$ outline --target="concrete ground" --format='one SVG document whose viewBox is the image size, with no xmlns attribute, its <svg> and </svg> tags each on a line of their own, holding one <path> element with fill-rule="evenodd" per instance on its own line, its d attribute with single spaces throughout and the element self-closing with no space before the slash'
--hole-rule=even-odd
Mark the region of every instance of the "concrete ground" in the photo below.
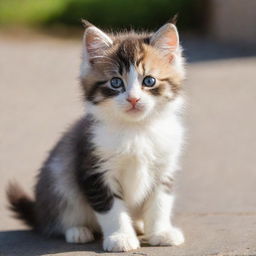
<svg viewBox="0 0 256 256">
<path fill-rule="evenodd" d="M 221 59 L 201 62 L 197 60 L 188 66 L 188 78 L 185 84 L 188 101 L 185 119 L 187 126 L 187 144 L 183 159 L 183 169 L 177 177 L 177 190 L 176 213 L 174 217 L 175 224 L 183 229 L 187 242 L 179 247 L 152 247 L 144 246 L 138 250 L 126 253 L 124 255 L 237 255 L 256 255 L 256 199 L 255 195 L 256 179 L 255 161 L 256 143 L 256 117 L 255 113 L 256 103 L 256 58 L 252 57 L 243 58 Z M 8 182 L 13 179 L 19 181 L 31 194 L 37 171 L 48 152 L 65 128 L 83 113 L 77 77 L 80 59 L 80 42 L 37 37 L 32 39 L 1 38 L 0 50 L 0 178 L 0 256 L 74 255 L 104 255 L 100 241 L 86 245 L 70 245 L 61 240 L 45 238 L 28 230 L 16 220 L 12 219 L 6 208 L 5 189 Z M 193 41 L 194 47 L 186 52 L 193 56 L 200 55 L 202 49 Z M 118 255 L 109 253 L 107 255 Z"/>
</svg>

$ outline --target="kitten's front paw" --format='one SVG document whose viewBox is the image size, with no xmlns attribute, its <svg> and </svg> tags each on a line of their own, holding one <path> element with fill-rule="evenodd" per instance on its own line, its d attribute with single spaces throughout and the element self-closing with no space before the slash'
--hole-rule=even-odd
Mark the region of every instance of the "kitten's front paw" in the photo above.
<svg viewBox="0 0 256 256">
<path fill-rule="evenodd" d="M 69 243 L 86 243 L 94 240 L 94 237 L 91 231 L 86 227 L 73 227 L 66 230 L 65 234 L 66 242 Z"/>
<path fill-rule="evenodd" d="M 103 244 L 103 249 L 106 251 L 118 252 L 122 252 L 136 249 L 140 247 L 139 241 L 137 237 L 133 234 L 117 233 L 115 233 L 105 238 Z"/>
<path fill-rule="evenodd" d="M 166 246 L 175 245 L 177 246 L 183 244 L 185 240 L 182 232 L 180 229 L 173 227 L 170 228 L 164 231 L 159 232 L 154 234 L 149 237 L 148 241 L 150 245 L 159 245 Z"/>
</svg>

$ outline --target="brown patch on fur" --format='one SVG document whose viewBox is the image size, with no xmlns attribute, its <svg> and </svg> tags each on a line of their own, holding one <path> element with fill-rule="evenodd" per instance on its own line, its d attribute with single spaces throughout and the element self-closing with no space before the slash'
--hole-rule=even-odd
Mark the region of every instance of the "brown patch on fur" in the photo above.
<svg viewBox="0 0 256 256">
<path fill-rule="evenodd" d="M 153 87 L 153 88 L 148 90 L 151 94 L 155 96 L 159 96 L 164 95 L 164 93 L 165 89 L 166 89 L 164 84 L 159 84 L 158 87 Z"/>
<path fill-rule="evenodd" d="M 35 227 L 36 225 L 35 210 L 35 204 L 33 200 L 26 194 L 18 184 L 14 183 L 10 183 L 7 189 L 7 197 L 10 204 L 10 210 L 14 212 L 15 213 L 15 217 L 22 220 L 26 224 L 31 227 Z"/>
<path fill-rule="evenodd" d="M 149 92 L 155 96 L 160 96 L 161 94 L 161 88 L 159 87 L 155 87 L 157 88 L 150 89 Z"/>
<path fill-rule="evenodd" d="M 87 100 L 92 101 L 94 99 L 95 95 L 99 89 L 100 89 L 101 85 L 105 84 L 108 81 L 104 80 L 106 81 L 100 81 L 96 82 L 93 86 L 92 85 L 86 96 L 87 98 Z"/>
<path fill-rule="evenodd" d="M 85 95 L 84 95 L 87 100 L 92 102 L 94 104 L 98 104 L 104 101 L 109 98 L 116 96 L 120 93 L 124 91 L 124 88 L 114 89 L 111 88 L 107 85 L 105 84 L 109 81 L 105 80 L 103 81 L 98 81 L 92 84 L 90 87 L 87 84 L 88 89 L 84 91 L 85 93 Z M 84 85 L 82 81 L 83 86 L 86 86 L 86 84 Z"/>
<path fill-rule="evenodd" d="M 122 70 L 123 72 L 124 68 L 128 73 L 131 64 L 135 65 L 139 65 L 139 64 L 143 59 L 144 58 L 143 53 L 143 40 L 138 38 L 126 38 L 126 40 L 120 42 L 116 50 L 112 54 L 111 58 L 115 59 L 114 60 Z"/>
<path fill-rule="evenodd" d="M 135 64 L 137 66 L 139 66 L 142 61 L 143 61 L 145 56 L 144 53 L 144 51 L 142 54 L 137 60 Z"/>
<path fill-rule="evenodd" d="M 174 94 L 177 94 L 181 89 L 181 84 L 175 81 L 170 79 L 171 78 L 163 78 L 158 80 L 166 82 L 171 86 L 171 88 Z"/>
<path fill-rule="evenodd" d="M 156 87 L 151 88 L 147 90 L 151 93 L 156 96 L 165 96 L 169 89 L 175 96 L 179 93 L 182 88 L 181 86 L 182 78 L 173 68 L 169 62 L 168 58 L 164 58 L 156 49 L 149 45 L 144 45 L 144 58 L 140 65 L 142 69 L 141 73 L 155 77 L 157 81 Z"/>
<path fill-rule="evenodd" d="M 168 76 L 168 78 L 164 78 L 158 79 L 161 81 L 168 82 L 170 85 L 172 82 Z"/>
<path fill-rule="evenodd" d="M 171 83 L 172 91 L 175 93 L 173 94 L 178 94 L 179 93 L 181 89 L 181 85 L 179 84 Z"/>
<path fill-rule="evenodd" d="M 146 73 L 145 68 L 145 64 L 143 62 L 141 66 L 142 66 L 143 73 L 142 73 L 144 77 Z"/>
<path fill-rule="evenodd" d="M 106 87 L 102 87 L 101 90 L 101 94 L 106 98 L 108 98 L 116 96 L 121 92 L 117 90 L 116 90 Z"/>
</svg>

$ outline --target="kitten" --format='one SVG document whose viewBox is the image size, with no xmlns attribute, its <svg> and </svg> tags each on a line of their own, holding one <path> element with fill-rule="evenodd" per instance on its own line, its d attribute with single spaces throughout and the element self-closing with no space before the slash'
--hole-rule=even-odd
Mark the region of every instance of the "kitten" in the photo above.
<svg viewBox="0 0 256 256">
<path fill-rule="evenodd" d="M 107 251 L 126 251 L 139 248 L 140 244 L 135 231 L 142 232 L 150 245 L 181 245 L 184 241 L 183 234 L 179 229 L 173 226 L 170 220 L 174 200 L 173 189 L 173 175 L 178 167 L 178 161 L 183 139 L 183 128 L 180 122 L 180 112 L 183 102 L 182 84 L 184 77 L 184 69 L 176 26 L 169 22 L 152 34 L 130 32 L 117 34 L 107 34 L 88 22 L 84 22 L 85 28 L 81 69 L 81 83 L 84 95 L 86 114 L 67 131 L 51 152 L 40 171 L 35 189 L 35 201 L 26 195 L 16 183 L 10 185 L 7 192 L 12 210 L 31 227 L 47 235 L 64 235 L 68 243 L 84 243 L 94 240 L 95 233 L 103 232 L 103 248 Z"/>
</svg>

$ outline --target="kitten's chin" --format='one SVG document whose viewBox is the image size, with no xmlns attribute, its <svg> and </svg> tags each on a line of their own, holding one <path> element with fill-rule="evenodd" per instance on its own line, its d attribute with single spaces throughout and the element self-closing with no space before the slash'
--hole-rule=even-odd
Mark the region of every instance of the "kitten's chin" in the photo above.
<svg viewBox="0 0 256 256">
<path fill-rule="evenodd" d="M 127 121 L 132 122 L 137 122 L 145 120 L 149 115 L 149 111 L 148 111 L 144 109 L 130 108 L 132 109 L 125 110 L 125 111 L 121 113 L 122 118 Z"/>
</svg>

